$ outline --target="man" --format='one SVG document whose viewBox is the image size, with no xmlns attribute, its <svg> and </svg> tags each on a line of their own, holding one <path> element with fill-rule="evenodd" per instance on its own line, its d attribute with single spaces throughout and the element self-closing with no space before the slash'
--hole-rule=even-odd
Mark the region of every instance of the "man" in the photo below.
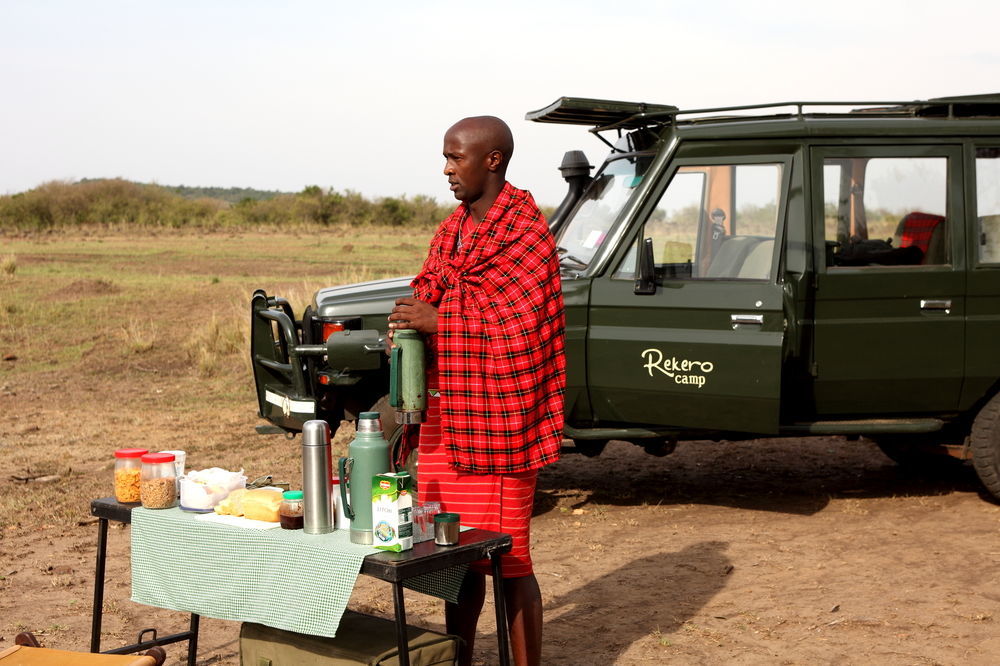
<svg viewBox="0 0 1000 666">
<path fill-rule="evenodd" d="M 541 597 L 529 554 L 529 530 L 537 469 L 557 459 L 562 438 L 565 374 L 563 305 L 555 243 L 530 193 L 511 186 L 504 175 L 514 147 L 510 128 L 497 117 L 464 118 L 449 129 L 444 138 L 445 175 L 460 206 L 438 227 L 422 270 L 413 280 L 414 297 L 398 299 L 389 319 L 390 330 L 411 328 L 426 335 L 428 352 L 428 389 L 432 389 L 426 421 L 419 429 L 420 500 L 441 502 L 444 510 L 460 513 L 463 524 L 512 534 L 513 548 L 502 561 L 503 586 L 513 654 L 517 665 L 540 664 L 542 621 Z M 467 641 L 460 663 L 470 664 L 477 622 L 484 602 L 486 561 L 474 564 L 464 582 L 458 604 L 446 605 L 447 628 Z"/>
</svg>

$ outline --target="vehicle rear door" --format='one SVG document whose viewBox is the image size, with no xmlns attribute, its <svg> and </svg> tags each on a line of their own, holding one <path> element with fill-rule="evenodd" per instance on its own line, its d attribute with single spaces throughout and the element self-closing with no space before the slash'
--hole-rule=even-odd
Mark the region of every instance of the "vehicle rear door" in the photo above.
<svg viewBox="0 0 1000 666">
<path fill-rule="evenodd" d="M 965 256 L 956 249 L 964 247 L 961 145 L 919 144 L 909 141 L 904 145 L 847 145 L 814 147 L 811 152 L 812 179 L 814 184 L 813 215 L 817 267 L 814 320 L 813 397 L 818 416 L 885 415 L 952 411 L 957 408 L 964 374 Z"/>
</svg>

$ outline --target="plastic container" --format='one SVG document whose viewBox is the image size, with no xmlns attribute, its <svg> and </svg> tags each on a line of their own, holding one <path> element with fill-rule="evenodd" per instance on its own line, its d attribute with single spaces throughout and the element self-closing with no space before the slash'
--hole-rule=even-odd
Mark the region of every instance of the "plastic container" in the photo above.
<svg viewBox="0 0 1000 666">
<path fill-rule="evenodd" d="M 161 509 L 174 507 L 177 503 L 177 484 L 174 455 L 167 453 L 147 453 L 141 457 L 142 464 L 140 482 L 140 496 L 143 508 L 151 509 Z"/>
<path fill-rule="evenodd" d="M 185 475 L 186 467 L 185 468 L 186 458 L 186 452 L 182 450 L 165 450 L 160 453 L 167 453 L 175 455 L 175 476 L 179 479 Z"/>
<path fill-rule="evenodd" d="M 185 511 L 196 512 L 211 512 L 213 508 L 225 499 L 231 491 L 241 488 L 245 488 L 247 479 L 242 469 L 238 472 L 232 472 L 219 468 L 211 468 L 203 470 L 194 470 L 177 479 L 180 490 L 180 508 Z"/>
<path fill-rule="evenodd" d="M 115 461 L 114 476 L 114 494 L 116 501 L 124 503 L 139 503 L 140 497 L 141 457 L 148 452 L 148 449 L 119 449 L 114 452 Z"/>
<path fill-rule="evenodd" d="M 460 525 L 460 515 L 457 513 L 439 513 L 434 516 L 434 540 L 436 545 L 443 546 L 453 546 L 458 545 L 459 541 Z"/>
<path fill-rule="evenodd" d="M 304 525 L 304 508 L 303 491 L 299 490 L 282 492 L 282 501 L 279 507 L 279 518 L 280 526 L 285 529 L 302 529 Z"/>
<path fill-rule="evenodd" d="M 441 507 L 440 502 L 427 502 L 413 508 L 413 538 L 414 544 L 434 539 L 434 516 L 441 512 Z"/>
</svg>

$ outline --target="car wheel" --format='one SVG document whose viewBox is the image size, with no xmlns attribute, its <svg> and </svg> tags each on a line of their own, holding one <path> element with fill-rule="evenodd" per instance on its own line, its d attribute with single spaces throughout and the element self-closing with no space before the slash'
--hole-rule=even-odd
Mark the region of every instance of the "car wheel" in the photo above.
<svg viewBox="0 0 1000 666">
<path fill-rule="evenodd" d="M 973 423 L 970 440 L 973 465 L 979 478 L 988 491 L 996 498 L 1000 499 L 1000 394 L 992 398 L 980 411 Z"/>
<path fill-rule="evenodd" d="M 383 431 L 383 435 L 389 444 L 393 462 L 397 459 L 402 440 L 403 426 L 395 422 L 395 411 L 389 404 L 389 395 L 384 395 L 367 411 L 375 411 L 379 412 Z M 418 484 L 418 452 L 415 448 L 407 457 L 402 466 L 397 466 L 397 471 L 405 471 L 411 474 L 414 493 Z"/>
</svg>

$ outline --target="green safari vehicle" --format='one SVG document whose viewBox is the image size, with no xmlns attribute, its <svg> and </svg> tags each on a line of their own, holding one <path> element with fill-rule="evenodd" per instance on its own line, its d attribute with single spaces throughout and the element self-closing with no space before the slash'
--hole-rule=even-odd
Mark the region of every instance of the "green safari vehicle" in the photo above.
<svg viewBox="0 0 1000 666">
<path fill-rule="evenodd" d="M 668 454 L 678 439 L 740 439 L 768 436 L 844 435 L 869 437 L 900 464 L 945 465 L 970 459 L 989 493 L 1000 495 L 1000 146 L 1000 94 L 902 102 L 798 102 L 682 111 L 672 106 L 564 97 L 526 117 L 531 121 L 580 125 L 606 144 L 607 156 L 595 172 L 582 151 L 569 151 L 560 168 L 570 187 L 550 221 L 561 255 L 567 323 L 566 435 L 584 455 L 598 455 L 609 439 L 628 440 L 656 455 Z M 384 411 L 387 430 L 396 428 L 387 406 L 386 317 L 396 298 L 409 293 L 408 278 L 321 289 L 299 320 L 284 299 L 258 291 L 252 298 L 252 354 L 260 416 L 271 422 L 258 431 L 295 433 L 307 419 L 322 418 L 334 424 L 372 407 Z"/>
</svg>

